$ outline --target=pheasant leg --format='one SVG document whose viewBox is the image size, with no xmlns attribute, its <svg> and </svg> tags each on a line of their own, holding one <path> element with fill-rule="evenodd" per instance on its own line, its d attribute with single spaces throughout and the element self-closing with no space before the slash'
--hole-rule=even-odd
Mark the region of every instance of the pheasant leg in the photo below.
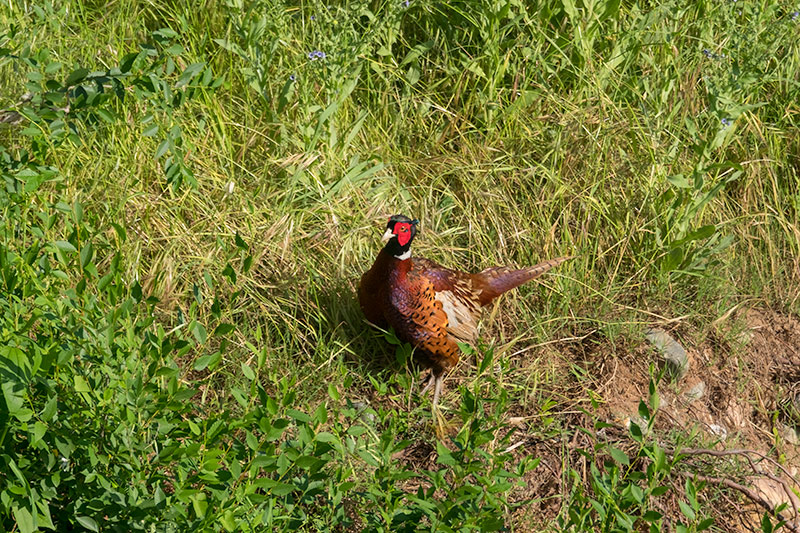
<svg viewBox="0 0 800 533">
<path fill-rule="evenodd" d="M 443 375 L 439 375 L 434 377 L 435 382 L 434 391 L 434 396 L 432 404 L 432 410 L 436 411 L 438 403 L 442 388 L 443 384 Z"/>
<path fill-rule="evenodd" d="M 427 378 L 423 387 L 420 392 L 420 396 L 421 396 L 427 393 L 427 392 L 434 383 L 435 379 L 433 373 L 431 372 Z"/>
</svg>

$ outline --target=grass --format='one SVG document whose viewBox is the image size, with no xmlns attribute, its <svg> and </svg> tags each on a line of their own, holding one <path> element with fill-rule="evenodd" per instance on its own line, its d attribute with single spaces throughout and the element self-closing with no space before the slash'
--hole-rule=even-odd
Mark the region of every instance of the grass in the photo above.
<svg viewBox="0 0 800 533">
<path fill-rule="evenodd" d="M 293 420 L 287 431 L 329 432 L 347 442 L 346 420 L 360 425 L 357 405 L 369 403 L 378 420 L 364 449 L 385 441 L 385 464 L 402 471 L 389 450 L 403 440 L 436 446 L 426 400 L 412 393 L 413 374 L 396 361 L 395 349 L 364 324 L 354 296 L 357 281 L 377 252 L 385 217 L 400 211 L 423 221 L 415 253 L 467 271 L 502 263 L 524 265 L 560 255 L 578 256 L 542 280 L 508 295 L 484 323 L 485 353 L 463 358 L 443 397 L 465 453 L 491 446 L 480 459 L 491 473 L 508 461 L 494 444 L 505 423 L 499 411 L 486 427 L 471 427 L 482 408 L 461 405 L 474 394 L 491 406 L 511 406 L 548 424 L 528 427 L 533 434 L 556 435 L 568 422 L 551 406 L 587 405 L 589 392 L 561 391 L 564 372 L 579 372 L 560 338 L 588 338 L 601 346 L 637 339 L 640 328 L 678 318 L 701 331 L 736 305 L 758 303 L 796 314 L 800 308 L 799 138 L 797 8 L 787 2 L 621 4 L 613 1 L 543 3 L 425 2 L 287 3 L 259 0 L 252 2 L 147 2 L 6 4 L 1 8 L 0 107 L 24 114 L 21 123 L 0 126 L 0 143 L 6 152 L 3 248 L 18 258 L 35 243 L 68 242 L 78 255 L 92 241 L 87 264 L 68 247 L 40 252 L 62 273 L 8 307 L 5 341 L 26 344 L 17 326 L 36 306 L 30 294 L 53 299 L 84 281 L 76 308 L 115 330 L 103 340 L 76 323 L 73 342 L 94 339 L 79 357 L 114 359 L 114 345 L 133 360 L 147 361 L 146 343 L 162 343 L 163 373 L 149 376 L 167 396 L 183 388 L 197 393 L 164 424 L 200 423 L 218 412 L 229 414 L 219 449 L 235 449 L 265 394 L 279 404 L 269 415 Z M 186 504 L 185 524 L 241 528 L 256 515 L 244 494 L 220 496 L 219 481 L 192 478 L 192 495 L 166 495 Z M 332 478 L 402 506 L 403 480 L 369 462 L 345 447 L 324 459 Z M 309 530 L 345 524 L 374 529 L 389 528 L 343 485 L 322 492 L 351 502 L 317 522 L 290 506 L 283 508 Z M 22 488 L 0 504 L 5 529 L 32 530 L 20 516 L 28 502 L 51 500 Z M 63 496 L 55 508 L 76 510 L 57 519 L 91 528 L 108 512 Z M 474 527 L 515 523 L 507 501 L 490 502 L 475 514 Z M 4 417 L 19 457 L 27 456 L 29 415 Z M 92 73 L 124 65 L 127 54 L 142 52 L 130 68 L 92 97 Z M 49 396 L 28 383 L 6 398 L 24 398 L 37 414 Z M 97 398 L 96 415 L 108 408 L 135 432 L 140 423 L 112 399 Z M 141 477 L 144 493 L 173 482 L 162 468 Z M 71 378 L 53 388 L 78 404 L 86 391 Z M 142 436 L 143 455 L 161 449 L 170 432 Z M 427 522 L 469 519 L 427 507 L 418 501 Z M 18 174 L 23 167 L 55 173 L 34 187 Z M 468 487 L 482 485 L 458 469 L 460 459 L 441 465 Z M 313 414 L 321 405 L 330 415 L 312 422 L 286 414 L 286 408 Z M 131 303 L 117 331 L 107 314 L 128 298 Z M 492 352 L 497 369 L 481 373 L 474 358 Z M 257 447 L 258 453 L 287 453 L 292 441 L 276 438 L 273 448 Z M 48 421 L 49 449 L 68 430 Z M 113 273 L 114 295 L 96 287 L 106 273 Z M 156 522 L 177 517 L 141 510 Z M 79 362 L 58 361 L 68 375 Z M 36 286 L 34 271 L 16 276 Z M 199 436 L 187 425 L 185 440 Z"/>
</svg>

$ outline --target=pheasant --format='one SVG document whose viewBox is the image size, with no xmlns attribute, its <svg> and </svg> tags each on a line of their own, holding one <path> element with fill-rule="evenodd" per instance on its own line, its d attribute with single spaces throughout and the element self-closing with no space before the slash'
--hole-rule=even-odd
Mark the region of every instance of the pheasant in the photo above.
<svg viewBox="0 0 800 533">
<path fill-rule="evenodd" d="M 442 388 L 444 374 L 458 363 L 460 351 L 457 342 L 472 342 L 477 334 L 477 322 L 483 307 L 505 292 L 539 276 L 571 257 L 562 257 L 544 262 L 528 268 L 494 267 L 472 274 L 449 269 L 423 258 L 411 257 L 411 244 L 417 233 L 417 221 L 402 215 L 393 215 L 389 220 L 382 241 L 386 243 L 372 266 L 361 278 L 358 293 L 360 306 L 367 320 L 374 325 L 383 328 L 391 326 L 399 339 L 409 343 L 415 347 L 414 357 L 431 369 L 430 378 L 422 392 L 434 384 L 433 410 L 437 407 Z"/>
</svg>

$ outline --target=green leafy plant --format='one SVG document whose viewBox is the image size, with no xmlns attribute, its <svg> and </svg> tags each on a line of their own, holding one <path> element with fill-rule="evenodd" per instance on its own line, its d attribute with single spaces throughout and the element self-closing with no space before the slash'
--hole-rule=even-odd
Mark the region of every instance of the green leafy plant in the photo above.
<svg viewBox="0 0 800 533">
<path fill-rule="evenodd" d="M 155 137 L 161 129 L 167 133 L 155 151 L 154 159 L 163 159 L 163 170 L 167 183 L 177 189 L 185 182 L 196 188 L 197 181 L 187 160 L 194 147 L 184 134 L 174 115 L 191 100 L 200 97 L 205 91 L 217 89 L 223 82 L 222 77 L 216 77 L 204 62 L 191 63 L 181 70 L 183 47 L 175 43 L 179 36 L 175 31 L 165 28 L 153 32 L 151 41 L 141 45 L 139 51 L 125 55 L 117 67 L 96 71 L 83 67 L 75 69 L 62 81 L 53 76 L 64 69 L 63 63 L 52 61 L 46 49 L 35 53 L 25 46 L 17 54 L 12 46 L 0 49 L 0 59 L 12 60 L 29 68 L 25 94 L 19 107 L 19 114 L 29 122 L 21 132 L 31 139 L 32 153 L 35 157 L 46 157 L 47 150 L 55 148 L 68 141 L 74 148 L 82 145 L 82 132 L 86 130 L 102 130 L 101 124 L 114 124 L 124 116 L 124 98 L 131 98 L 142 103 L 148 112 L 136 120 L 144 126 L 142 137 Z M 12 27 L 3 38 L 9 44 L 13 43 L 19 36 Z"/>
<path fill-rule="evenodd" d="M 620 365 L 631 325 L 676 316 L 687 329 L 722 328 L 732 312 L 759 301 L 784 312 L 797 312 L 799 272 L 797 149 L 798 6 L 790 2 L 618 2 L 614 0 L 453 2 L 406 0 L 341 3 L 227 0 L 198 9 L 186 2 L 38 2 L 0 4 L 0 480 L 0 530 L 178 531 L 482 530 L 519 528 L 529 516 L 544 529 L 625 531 L 672 528 L 691 531 L 731 525 L 710 461 L 693 462 L 680 452 L 681 437 L 656 432 L 653 394 L 621 436 L 601 423 L 579 436 L 580 452 L 562 438 L 584 400 L 591 371 L 580 364 L 600 351 Z M 442 402 L 448 421 L 439 440 L 411 368 L 412 348 L 403 344 L 390 359 L 363 322 L 352 290 L 378 249 L 376 227 L 385 214 L 401 210 L 424 221 L 417 252 L 448 266 L 474 271 L 495 264 L 531 264 L 555 254 L 579 256 L 559 273 L 510 295 L 483 323 L 498 347 L 466 352 Z M 547 465 L 568 465 L 547 505 L 519 501 L 518 483 L 550 476 L 529 475 L 538 458 L 525 456 L 521 442 L 554 445 Z M 793 420 L 781 391 L 768 391 L 782 421 Z M 780 530 L 785 515 L 764 515 L 762 531 Z"/>
<path fill-rule="evenodd" d="M 640 401 L 638 412 L 642 425 L 632 420 L 629 427 L 629 436 L 636 445 L 635 450 L 627 451 L 615 446 L 613 442 L 604 442 L 597 433 L 589 434 L 594 448 L 578 450 L 590 462 L 588 480 L 586 485 L 580 473 L 574 469 L 569 470 L 572 483 L 571 500 L 560 520 L 561 527 L 566 531 L 601 531 L 608 532 L 639 531 L 645 528 L 653 532 L 662 530 L 664 513 L 659 510 L 658 499 L 674 491 L 670 479 L 679 461 L 675 456 L 669 456 L 653 437 L 653 429 L 660 402 L 656 379 L 651 379 L 649 386 L 649 402 Z M 715 521 L 711 518 L 704 516 L 696 494 L 703 488 L 687 478 L 684 493 L 676 495 L 685 521 L 677 524 L 675 529 L 684 532 L 708 530 Z M 597 432 L 614 426 L 599 421 L 594 427 Z"/>
<path fill-rule="evenodd" d="M 409 445 L 410 441 L 392 441 L 392 430 L 384 431 L 377 450 L 366 461 L 376 468 L 360 495 L 367 509 L 377 509 L 364 517 L 368 531 L 417 531 L 421 524 L 434 530 L 457 531 L 498 531 L 507 527 L 509 512 L 523 503 L 510 504 L 508 497 L 513 488 L 519 485 L 524 475 L 538 465 L 538 459 L 525 457 L 515 464 L 507 448 L 513 434 L 502 422 L 507 403 L 507 395 L 503 392 L 492 398 L 483 397 L 477 384 L 474 390 L 462 389 L 460 416 L 463 425 L 454 438 L 436 443 L 438 469 L 415 472 L 398 467 L 394 456 Z M 401 485 L 411 483 L 417 487 L 416 491 L 402 490 Z"/>
</svg>

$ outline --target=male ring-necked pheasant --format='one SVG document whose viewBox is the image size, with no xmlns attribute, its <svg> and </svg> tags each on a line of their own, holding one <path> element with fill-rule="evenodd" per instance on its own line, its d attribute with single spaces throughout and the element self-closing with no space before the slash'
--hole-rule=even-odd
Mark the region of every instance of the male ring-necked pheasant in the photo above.
<svg viewBox="0 0 800 533">
<path fill-rule="evenodd" d="M 477 323 L 481 309 L 503 293 L 537 277 L 568 259 L 563 257 L 547 261 L 528 268 L 493 267 L 474 274 L 451 270 L 424 258 L 411 257 L 410 246 L 417 233 L 417 221 L 402 215 L 394 215 L 389 220 L 382 240 L 386 243 L 373 265 L 361 278 L 358 293 L 360 305 L 368 321 L 380 327 L 392 326 L 398 338 L 413 345 L 415 358 L 431 368 L 431 377 L 423 391 L 435 382 L 433 404 L 435 410 L 441 392 L 444 374 L 458 362 L 460 352 L 457 342 L 472 342 L 477 334 Z"/>
</svg>

